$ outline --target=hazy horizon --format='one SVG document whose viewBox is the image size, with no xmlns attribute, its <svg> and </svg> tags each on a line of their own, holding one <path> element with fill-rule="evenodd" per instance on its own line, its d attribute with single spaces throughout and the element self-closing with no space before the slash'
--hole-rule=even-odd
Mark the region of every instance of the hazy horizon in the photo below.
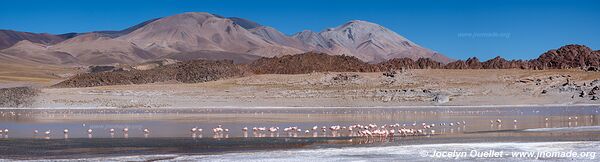
<svg viewBox="0 0 600 162">
<path fill-rule="evenodd" d="M 552 0 L 548 1 L 533 0 L 521 1 L 484 2 L 467 0 L 455 1 L 396 1 L 376 0 L 366 4 L 359 1 L 330 1 L 324 2 L 316 1 L 290 2 L 268 1 L 264 3 L 240 1 L 180 1 L 161 1 L 157 0 L 120 2 L 116 1 L 59 1 L 50 3 L 34 0 L 4 2 L 9 8 L 0 11 L 0 29 L 40 33 L 62 34 L 72 32 L 83 32 L 107 30 L 120 30 L 153 18 L 164 17 L 185 12 L 207 12 L 228 17 L 238 17 L 257 22 L 263 25 L 273 27 L 289 35 L 305 30 L 320 31 L 340 25 L 351 20 L 363 20 L 376 23 L 390 29 L 416 43 L 426 48 L 434 50 L 454 59 L 464 59 L 475 56 L 484 61 L 499 55 L 507 59 L 528 59 L 535 58 L 545 51 L 569 44 L 581 44 L 596 50 L 600 48 L 600 38 L 594 37 L 600 34 L 599 27 L 600 12 L 595 9 L 600 2 L 587 0 L 573 1 Z"/>
</svg>

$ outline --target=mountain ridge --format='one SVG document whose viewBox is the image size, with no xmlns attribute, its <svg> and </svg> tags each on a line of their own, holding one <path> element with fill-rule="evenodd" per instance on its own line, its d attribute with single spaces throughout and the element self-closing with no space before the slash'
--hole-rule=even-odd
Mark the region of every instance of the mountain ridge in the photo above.
<svg viewBox="0 0 600 162">
<path fill-rule="evenodd" d="M 381 62 L 395 58 L 410 58 L 414 60 L 421 58 L 430 58 L 438 62 L 448 63 L 451 59 L 434 51 L 422 47 L 386 28 L 377 24 L 360 20 L 353 20 L 332 28 L 326 29 L 318 33 L 306 30 L 300 32 L 293 35 L 286 35 L 272 27 L 262 25 L 246 19 L 235 17 L 226 17 L 204 12 L 188 12 L 179 14 L 148 20 L 125 29 L 117 31 L 99 31 L 84 33 L 69 33 L 51 36 L 58 39 L 50 43 L 33 40 L 49 46 L 46 52 L 63 52 L 76 57 L 81 64 L 137 63 L 170 55 L 177 55 L 202 51 L 204 56 L 209 50 L 217 53 L 236 54 L 248 54 L 263 57 L 270 57 L 297 54 L 307 52 L 319 52 L 334 55 L 345 55 L 357 57 L 363 61 L 374 63 Z M 224 58 L 211 55 L 211 58 Z M 183 56 L 180 58 L 193 58 Z"/>
</svg>

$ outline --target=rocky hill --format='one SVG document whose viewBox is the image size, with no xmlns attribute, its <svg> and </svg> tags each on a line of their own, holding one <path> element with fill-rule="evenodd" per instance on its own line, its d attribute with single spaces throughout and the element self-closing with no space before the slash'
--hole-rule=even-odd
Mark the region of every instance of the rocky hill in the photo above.
<svg viewBox="0 0 600 162">
<path fill-rule="evenodd" d="M 567 45 L 557 49 L 548 51 L 543 54 L 534 60 L 530 61 L 531 67 L 538 69 L 563 69 L 570 68 L 595 67 L 600 67 L 600 51 L 594 51 L 587 46 L 579 45 Z"/>
<path fill-rule="evenodd" d="M 268 57 L 300 53 L 302 50 L 280 45 L 270 43 L 229 19 L 220 17 L 209 13 L 197 12 L 189 12 L 159 19 L 148 24 L 126 35 L 116 38 L 122 40 L 134 43 L 139 47 L 150 52 L 164 55 L 174 53 L 199 51 L 199 50 L 222 51 L 253 54 L 260 56 Z"/>
<path fill-rule="evenodd" d="M 358 58 L 350 56 L 341 56 L 339 55 L 335 56 L 322 53 L 309 53 L 269 58 L 261 58 L 249 64 L 248 66 L 255 74 L 298 74 L 316 72 L 324 72 L 328 71 L 337 72 L 372 72 L 377 71 L 377 68 L 358 59 Z"/>
<path fill-rule="evenodd" d="M 141 84 L 164 82 L 173 81 L 183 83 L 194 83 L 212 81 L 225 78 L 236 77 L 247 75 L 248 71 L 242 66 L 234 64 L 232 61 L 216 61 L 194 60 L 159 67 L 148 70 L 135 70 L 135 69 L 127 71 L 122 70 L 118 71 L 94 73 L 86 73 L 77 75 L 69 79 L 52 86 L 55 87 L 88 87 L 114 85 Z"/>
</svg>

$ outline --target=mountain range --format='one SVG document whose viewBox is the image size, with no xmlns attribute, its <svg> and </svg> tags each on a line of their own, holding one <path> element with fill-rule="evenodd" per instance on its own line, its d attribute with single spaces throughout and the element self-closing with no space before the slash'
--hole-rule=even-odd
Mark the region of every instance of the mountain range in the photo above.
<svg viewBox="0 0 600 162">
<path fill-rule="evenodd" d="M 447 63 L 453 60 L 435 51 L 423 47 L 382 26 L 369 22 L 358 20 L 353 20 L 339 26 L 316 32 L 306 30 L 289 36 L 271 27 L 262 25 L 249 20 L 233 17 L 227 17 L 201 12 L 190 12 L 149 20 L 121 31 L 99 31 L 83 33 L 70 33 L 58 35 L 30 33 L 6 30 L 0 30 L 0 61 L 22 62 L 57 65 L 95 65 L 119 63 L 132 64 L 163 58 L 169 58 L 190 60 L 195 59 L 230 59 L 235 61 L 242 62 L 263 57 L 275 57 L 310 52 L 320 52 L 332 55 L 340 55 L 353 56 L 365 62 L 377 63 L 396 58 L 409 58 L 415 60 L 422 58 L 429 58 L 437 62 Z"/>
</svg>

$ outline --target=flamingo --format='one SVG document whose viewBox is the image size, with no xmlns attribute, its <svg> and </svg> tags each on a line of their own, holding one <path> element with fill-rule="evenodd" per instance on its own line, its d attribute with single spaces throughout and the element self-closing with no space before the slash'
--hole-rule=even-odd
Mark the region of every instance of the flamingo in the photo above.
<svg viewBox="0 0 600 162">
<path fill-rule="evenodd" d="M 272 128 L 269 128 L 269 132 L 272 132 L 273 133 L 278 131 L 278 128 L 274 127 L 270 127 Z"/>
<path fill-rule="evenodd" d="M 224 131 L 223 128 L 220 127 L 220 124 L 219 127 L 215 128 L 213 128 L 213 133 L 215 133 L 216 134 L 221 132 Z"/>
</svg>

